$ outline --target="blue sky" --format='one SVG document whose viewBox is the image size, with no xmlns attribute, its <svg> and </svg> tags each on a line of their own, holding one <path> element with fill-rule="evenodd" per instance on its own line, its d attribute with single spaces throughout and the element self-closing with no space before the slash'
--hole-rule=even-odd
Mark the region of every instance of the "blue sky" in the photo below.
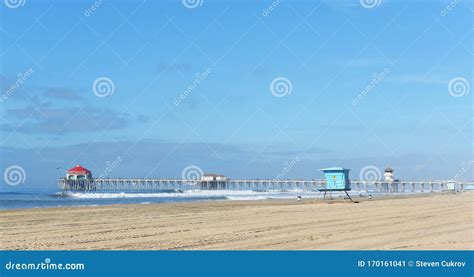
<svg viewBox="0 0 474 277">
<path fill-rule="evenodd" d="M 472 125 L 473 6 L 471 1 L 376 1 L 374 8 L 366 5 L 372 1 L 223 1 L 200 0 L 197 7 L 186 7 L 186 1 L 36 1 L 22 0 L 20 7 L 9 7 L 5 0 L 1 8 L 1 72 L 2 91 L 0 133 L 0 150 L 2 171 L 15 164 L 25 170 L 25 182 L 17 188 L 54 187 L 56 179 L 64 174 L 64 170 L 80 163 L 98 175 L 120 157 L 121 161 L 109 174 L 115 177 L 180 177 L 185 166 L 196 165 L 206 172 L 218 172 L 234 178 L 275 178 L 292 160 L 299 159 L 284 178 L 321 178 L 318 168 L 336 166 L 351 168 L 351 177 L 358 180 L 361 169 L 372 164 L 382 170 L 389 163 L 399 179 L 472 179 L 473 144 Z M 110 84 L 103 98 L 93 87 L 94 82 L 105 78 Z M 283 96 L 270 86 L 275 79 L 283 80 Z M 2 179 L 2 189 L 10 188 Z"/>
</svg>

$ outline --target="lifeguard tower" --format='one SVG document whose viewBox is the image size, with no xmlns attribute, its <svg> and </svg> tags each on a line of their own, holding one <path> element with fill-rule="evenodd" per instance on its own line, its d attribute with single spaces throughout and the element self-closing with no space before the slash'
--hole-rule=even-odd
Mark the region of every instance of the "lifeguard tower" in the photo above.
<svg viewBox="0 0 474 277">
<path fill-rule="evenodd" d="M 340 191 L 344 191 L 349 199 L 354 202 L 348 193 L 351 189 L 349 177 L 349 173 L 350 169 L 346 169 L 341 167 L 333 167 L 331 168 L 319 169 L 324 172 L 325 177 L 326 181 L 326 184 L 324 188 L 319 189 L 319 191 L 324 192 L 324 199 L 326 196 L 327 192 Z"/>
</svg>

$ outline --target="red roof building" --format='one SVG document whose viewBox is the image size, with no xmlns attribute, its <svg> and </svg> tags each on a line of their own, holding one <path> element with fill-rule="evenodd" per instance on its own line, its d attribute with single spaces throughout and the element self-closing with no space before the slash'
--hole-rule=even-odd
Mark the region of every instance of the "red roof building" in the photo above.
<svg viewBox="0 0 474 277">
<path fill-rule="evenodd" d="M 85 168 L 80 165 L 76 165 L 75 167 L 71 168 L 67 171 L 66 178 L 69 180 L 81 180 L 90 179 L 92 178 L 92 174 L 91 171 Z"/>
</svg>

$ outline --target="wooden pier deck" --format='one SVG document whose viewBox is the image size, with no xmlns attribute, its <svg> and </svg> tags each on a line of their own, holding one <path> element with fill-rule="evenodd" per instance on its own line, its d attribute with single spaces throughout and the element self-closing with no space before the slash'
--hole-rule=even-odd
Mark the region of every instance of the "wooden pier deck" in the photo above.
<svg viewBox="0 0 474 277">
<path fill-rule="evenodd" d="M 57 181 L 59 189 L 65 191 L 95 191 L 112 192 L 116 191 L 125 192 L 144 192 L 182 190 L 248 190 L 260 191 L 277 190 L 291 190 L 314 191 L 325 188 L 325 180 L 258 180 L 230 179 L 223 181 L 210 181 L 175 179 L 132 179 L 110 178 L 99 178 L 87 180 L 69 180 L 62 178 Z M 473 183 L 466 182 L 440 181 L 399 181 L 395 182 L 379 181 L 369 181 L 351 180 L 351 189 L 355 191 L 372 192 L 430 192 L 448 190 L 448 182 L 453 190 L 464 190 L 467 185 L 472 185 Z"/>
</svg>

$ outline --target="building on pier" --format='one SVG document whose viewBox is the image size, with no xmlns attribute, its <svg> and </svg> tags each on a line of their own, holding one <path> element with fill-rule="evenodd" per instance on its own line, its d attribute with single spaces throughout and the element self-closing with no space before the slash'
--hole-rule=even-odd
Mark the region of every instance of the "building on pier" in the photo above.
<svg viewBox="0 0 474 277">
<path fill-rule="evenodd" d="M 395 182 L 399 180 L 395 180 L 393 172 L 394 172 L 392 168 L 390 166 L 386 166 L 388 167 L 384 170 L 384 180 L 387 182 Z"/>
<path fill-rule="evenodd" d="M 85 168 L 78 164 L 74 167 L 69 169 L 66 173 L 66 179 L 69 180 L 90 180 L 92 179 L 92 175 L 91 171 Z"/>
<path fill-rule="evenodd" d="M 201 177 L 199 184 L 200 189 L 215 189 L 213 190 L 220 189 L 224 189 L 226 185 L 227 181 L 227 179 L 224 175 L 218 174 L 208 173 L 204 173 Z"/>
<path fill-rule="evenodd" d="M 201 177 L 201 181 L 226 181 L 227 179 L 224 175 L 218 174 L 208 173 L 204 173 Z"/>
</svg>

